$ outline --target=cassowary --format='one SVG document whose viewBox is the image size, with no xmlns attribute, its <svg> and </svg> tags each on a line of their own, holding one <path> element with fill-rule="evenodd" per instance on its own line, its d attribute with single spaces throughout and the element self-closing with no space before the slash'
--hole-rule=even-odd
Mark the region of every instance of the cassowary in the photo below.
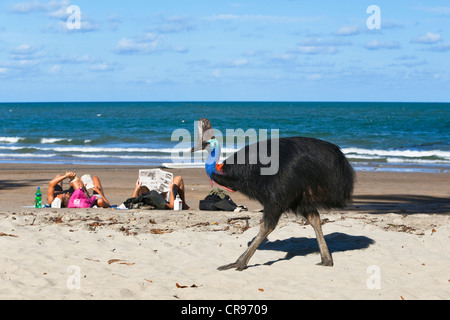
<svg viewBox="0 0 450 320">
<path fill-rule="evenodd" d="M 194 147 L 192 151 L 209 148 L 209 155 L 205 165 L 207 173 L 211 180 L 230 190 L 238 191 L 252 199 L 259 201 L 264 207 L 259 232 L 247 249 L 235 262 L 218 268 L 220 270 L 235 268 L 240 271 L 245 269 L 250 259 L 260 244 L 275 228 L 282 213 L 290 211 L 299 216 L 304 216 L 314 229 L 318 243 L 321 257 L 319 265 L 333 266 L 333 261 L 322 232 L 319 209 L 343 208 L 350 201 L 353 190 L 355 174 L 353 169 L 339 147 L 328 142 L 312 138 L 298 137 L 280 138 L 276 140 L 259 141 L 254 145 L 248 145 L 237 152 L 219 164 L 220 146 L 214 135 L 210 122 L 206 119 L 200 119 L 199 126 L 199 140 L 202 144 Z M 262 153 L 271 154 L 272 151 L 278 151 L 279 157 L 274 158 L 279 161 L 277 173 L 266 175 L 261 174 L 261 169 L 268 166 L 266 158 L 261 162 Z"/>
</svg>

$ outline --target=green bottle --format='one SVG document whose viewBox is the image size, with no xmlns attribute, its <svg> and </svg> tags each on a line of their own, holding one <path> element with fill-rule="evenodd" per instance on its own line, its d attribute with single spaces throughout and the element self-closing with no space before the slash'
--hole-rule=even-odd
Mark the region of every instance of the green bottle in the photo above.
<svg viewBox="0 0 450 320">
<path fill-rule="evenodd" d="M 40 190 L 40 186 L 39 188 L 38 186 L 37 191 L 35 195 L 36 196 L 35 199 L 35 208 L 42 208 L 42 195 Z"/>
</svg>

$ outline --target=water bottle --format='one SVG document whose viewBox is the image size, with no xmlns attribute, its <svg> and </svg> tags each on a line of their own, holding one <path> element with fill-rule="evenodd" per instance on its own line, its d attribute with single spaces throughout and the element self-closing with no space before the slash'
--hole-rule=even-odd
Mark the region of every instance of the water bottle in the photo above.
<svg viewBox="0 0 450 320">
<path fill-rule="evenodd" d="M 180 195 L 177 195 L 175 200 L 174 203 L 174 210 L 178 210 L 177 211 L 182 209 L 182 201 L 180 197 L 178 196 Z"/>
<path fill-rule="evenodd" d="M 38 187 L 35 195 L 35 208 L 42 208 L 42 195 L 40 189 L 40 187 Z"/>
<path fill-rule="evenodd" d="M 61 208 L 61 202 L 60 198 L 56 197 L 52 203 L 51 206 L 51 208 Z"/>
</svg>

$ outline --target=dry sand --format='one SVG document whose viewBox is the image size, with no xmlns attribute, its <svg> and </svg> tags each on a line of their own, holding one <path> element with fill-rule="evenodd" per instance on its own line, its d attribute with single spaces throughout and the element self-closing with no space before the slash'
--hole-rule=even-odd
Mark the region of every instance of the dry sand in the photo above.
<svg viewBox="0 0 450 320">
<path fill-rule="evenodd" d="M 320 258 L 313 229 L 303 221 L 290 215 L 283 215 L 278 227 L 259 248 L 244 271 L 216 271 L 218 266 L 235 261 L 258 232 L 262 206 L 238 193 L 229 194 L 235 202 L 249 207 L 247 212 L 208 212 L 198 210 L 198 203 L 212 189 L 202 169 L 169 170 L 184 177 L 190 211 L 177 211 L 94 209 L 37 209 L 24 207 L 33 205 L 35 188 L 40 186 L 45 196 L 48 180 L 67 170 L 99 176 L 110 203 L 119 205 L 132 194 L 139 167 L 118 167 L 0 164 L 0 299 L 234 299 L 450 299 L 450 174 L 359 172 L 353 204 L 346 209 L 321 214 L 324 234 L 336 265 L 332 268 L 317 266 Z"/>
</svg>

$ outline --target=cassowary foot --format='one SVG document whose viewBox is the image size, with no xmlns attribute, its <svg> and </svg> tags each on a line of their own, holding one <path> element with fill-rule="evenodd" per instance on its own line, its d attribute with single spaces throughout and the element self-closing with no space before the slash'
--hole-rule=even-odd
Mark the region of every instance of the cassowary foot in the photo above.
<svg viewBox="0 0 450 320">
<path fill-rule="evenodd" d="M 234 268 L 237 270 L 235 271 L 243 271 L 246 267 L 246 265 L 242 265 L 237 260 L 236 262 L 229 264 L 221 266 L 216 270 L 222 271 Z"/>
<path fill-rule="evenodd" d="M 261 243 L 270 233 L 275 227 L 275 225 L 271 225 L 267 227 L 263 220 L 260 226 L 260 230 L 257 236 L 253 240 L 245 252 L 239 257 L 235 263 L 228 264 L 220 267 L 217 269 L 220 271 L 226 270 L 234 268 L 238 271 L 243 271 L 247 266 L 250 259 L 258 247 Z"/>
<path fill-rule="evenodd" d="M 316 264 L 317 265 L 331 267 L 333 267 L 334 263 L 333 264 L 333 260 L 329 260 L 324 259 L 323 258 L 321 262 Z"/>
</svg>

